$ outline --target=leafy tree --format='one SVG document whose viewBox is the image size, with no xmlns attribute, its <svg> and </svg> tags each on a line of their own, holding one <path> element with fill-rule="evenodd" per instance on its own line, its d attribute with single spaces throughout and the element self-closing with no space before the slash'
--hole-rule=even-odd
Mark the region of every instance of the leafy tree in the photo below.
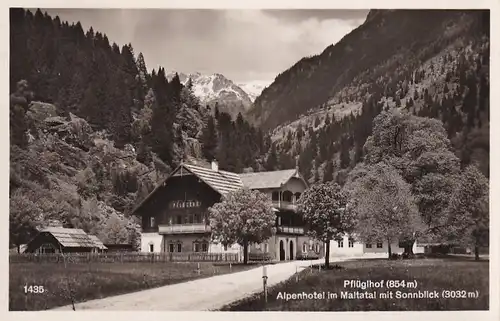
<svg viewBox="0 0 500 321">
<path fill-rule="evenodd" d="M 423 220 L 427 227 L 424 233 L 426 238 L 435 242 L 439 241 L 446 227 L 443 221 L 455 178 L 460 169 L 460 162 L 451 149 L 451 144 L 442 123 L 438 120 L 419 117 L 392 110 L 383 112 L 374 119 L 373 126 L 373 134 L 367 140 L 365 146 L 366 154 L 364 159 L 366 165 L 374 165 L 383 161 L 396 168 L 405 181 L 411 185 L 411 189 Z M 404 252 L 411 252 L 413 243 L 409 242 Z"/>
<path fill-rule="evenodd" d="M 209 210 L 209 218 L 212 231 L 212 238 L 217 242 L 227 245 L 237 243 L 243 246 L 244 258 L 244 264 L 248 264 L 248 246 L 253 243 L 261 243 L 270 237 L 275 223 L 275 216 L 272 205 L 271 199 L 265 194 L 259 192 L 246 189 L 242 189 L 226 195 L 221 202 L 214 204 Z"/>
<path fill-rule="evenodd" d="M 339 185 L 333 182 L 315 184 L 304 192 L 298 202 L 298 212 L 302 214 L 304 222 L 306 223 L 308 235 L 326 244 L 325 265 L 329 269 L 330 241 L 352 231 L 354 226 L 354 221 L 349 210 L 347 208 L 348 196 L 344 193 Z"/>
<path fill-rule="evenodd" d="M 346 186 L 346 190 L 350 192 L 352 199 L 350 204 L 353 208 L 356 219 L 356 234 L 363 242 L 370 243 L 384 241 L 388 241 L 388 254 L 390 259 L 392 253 L 391 248 L 392 243 L 414 238 L 414 235 L 422 229 L 421 218 L 414 198 L 411 192 L 411 186 L 403 179 L 395 168 L 383 163 L 366 166 L 363 171 L 353 171 L 353 178 Z"/>
<path fill-rule="evenodd" d="M 28 109 L 29 102 L 32 95 L 28 90 L 28 84 L 26 80 L 20 80 L 16 85 L 16 91 L 10 95 L 10 133 L 11 143 L 20 147 L 23 148 L 27 147 L 28 141 L 26 134 L 28 127 L 25 114 Z"/>
<path fill-rule="evenodd" d="M 475 259 L 479 261 L 479 247 L 488 245 L 489 231 L 489 186 L 488 181 L 480 171 L 473 165 L 469 165 L 462 174 L 456 185 L 449 204 L 448 213 L 448 237 L 451 242 L 455 242 L 460 244 L 471 245 L 474 247 Z"/>
<path fill-rule="evenodd" d="M 22 189 L 18 189 L 11 194 L 9 200 L 9 233 L 10 243 L 17 246 L 18 252 L 20 252 L 20 245 L 25 244 L 33 237 L 37 234 L 37 227 L 40 227 L 43 222 L 43 216 L 38 206 L 26 195 L 28 191 Z"/>
<path fill-rule="evenodd" d="M 128 226 L 127 221 L 121 218 L 114 212 L 107 220 L 104 226 L 99 235 L 99 237 L 104 243 L 115 244 L 119 244 L 128 243 L 130 237 L 128 232 L 127 227 Z"/>
</svg>

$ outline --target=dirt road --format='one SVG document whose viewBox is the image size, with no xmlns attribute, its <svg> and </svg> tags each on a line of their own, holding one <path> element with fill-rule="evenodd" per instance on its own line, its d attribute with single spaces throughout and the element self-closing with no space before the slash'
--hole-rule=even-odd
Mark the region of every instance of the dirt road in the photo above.
<svg viewBox="0 0 500 321">
<path fill-rule="evenodd" d="M 263 267 L 239 272 L 190 281 L 132 293 L 79 303 L 75 305 L 76 311 L 83 310 L 113 310 L 117 311 L 130 310 L 177 311 L 194 311 L 213 310 L 262 290 L 262 279 Z M 267 265 L 268 285 L 272 286 L 289 278 L 302 269 L 310 265 L 311 261 L 296 261 L 279 264 Z M 53 310 L 71 310 L 72 306 L 63 306 Z M 313 265 L 323 261 L 312 261 Z"/>
</svg>

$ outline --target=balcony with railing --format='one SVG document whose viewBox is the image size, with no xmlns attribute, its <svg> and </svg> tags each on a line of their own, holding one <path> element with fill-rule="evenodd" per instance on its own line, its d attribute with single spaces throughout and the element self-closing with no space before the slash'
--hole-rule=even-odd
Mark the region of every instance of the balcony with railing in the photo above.
<svg viewBox="0 0 500 321">
<path fill-rule="evenodd" d="M 273 200 L 272 203 L 275 208 L 287 210 L 296 211 L 297 207 L 298 206 L 294 203 L 296 202 L 290 202 L 277 200 Z"/>
<path fill-rule="evenodd" d="M 210 226 L 203 223 L 189 223 L 191 224 L 186 224 L 158 225 L 158 232 L 161 234 L 182 234 L 203 233 L 207 233 L 211 232 Z"/>
<path fill-rule="evenodd" d="M 277 226 L 277 233 L 291 234 L 298 235 L 304 235 L 304 229 L 303 227 L 287 226 Z"/>
</svg>

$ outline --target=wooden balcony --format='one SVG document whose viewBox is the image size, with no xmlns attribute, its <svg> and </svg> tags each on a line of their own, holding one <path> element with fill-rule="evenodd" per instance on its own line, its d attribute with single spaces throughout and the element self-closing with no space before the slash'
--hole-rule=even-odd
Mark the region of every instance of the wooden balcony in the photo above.
<svg viewBox="0 0 500 321">
<path fill-rule="evenodd" d="M 277 229 L 277 233 L 291 234 L 298 235 L 304 235 L 304 228 L 302 227 L 281 226 L 280 226 L 278 226 Z"/>
<path fill-rule="evenodd" d="M 297 210 L 297 206 L 295 203 L 291 202 L 274 200 L 272 202 L 273 206 L 279 209 L 295 211 Z"/>
<path fill-rule="evenodd" d="M 210 226 L 203 223 L 199 223 L 197 224 L 183 224 L 163 225 L 159 225 L 158 228 L 158 233 L 161 234 L 181 234 L 204 233 L 210 233 L 211 229 Z"/>
</svg>

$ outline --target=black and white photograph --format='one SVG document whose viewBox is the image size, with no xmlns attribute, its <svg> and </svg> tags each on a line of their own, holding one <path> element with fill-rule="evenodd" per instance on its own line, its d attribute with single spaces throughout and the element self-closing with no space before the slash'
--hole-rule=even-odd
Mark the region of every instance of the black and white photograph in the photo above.
<svg viewBox="0 0 500 321">
<path fill-rule="evenodd" d="M 254 8 L 60 8 L 48 7 L 9 7 L 9 212 L 8 311 L 324 311 L 491 311 L 492 279 L 490 272 L 490 138 L 490 9 Z"/>
</svg>

